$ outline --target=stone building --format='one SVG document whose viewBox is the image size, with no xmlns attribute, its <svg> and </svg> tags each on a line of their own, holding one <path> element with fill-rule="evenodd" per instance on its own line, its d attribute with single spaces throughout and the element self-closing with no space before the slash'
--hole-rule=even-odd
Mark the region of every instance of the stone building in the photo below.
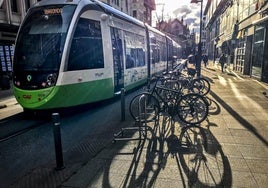
<svg viewBox="0 0 268 188">
<path fill-rule="evenodd" d="M 196 47 L 195 35 L 194 33 L 190 33 L 190 31 L 187 24 L 185 24 L 183 19 L 179 19 L 175 18 L 168 21 L 163 21 L 163 20 L 157 23 L 156 24 L 156 28 L 161 31 L 165 33 L 174 40 L 180 44 L 182 48 L 182 52 L 181 57 L 183 58 L 187 58 L 188 55 L 191 54 L 195 53 L 195 45 Z"/>
<path fill-rule="evenodd" d="M 266 52 L 268 51 L 268 34 L 267 30 L 268 24 L 268 5 L 267 0 L 208 0 L 204 13 L 206 17 L 206 25 L 207 37 L 206 41 L 207 51 L 210 59 L 216 62 L 221 53 L 225 52 L 228 56 L 228 62 L 231 66 L 233 70 L 238 72 L 268 83 L 268 56 Z"/>
</svg>

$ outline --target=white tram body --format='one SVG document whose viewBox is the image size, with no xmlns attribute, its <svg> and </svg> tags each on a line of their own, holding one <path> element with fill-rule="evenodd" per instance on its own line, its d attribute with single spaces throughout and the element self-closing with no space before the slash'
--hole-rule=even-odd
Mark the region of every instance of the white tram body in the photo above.
<svg viewBox="0 0 268 188">
<path fill-rule="evenodd" d="M 181 47 L 171 39 L 159 31 L 97 0 L 42 0 L 29 10 L 21 27 L 18 34 L 15 47 L 13 71 L 14 75 L 14 94 L 18 102 L 26 109 L 46 109 L 63 108 L 85 104 L 99 101 L 114 97 L 123 88 L 129 90 L 146 83 L 148 78 L 155 73 L 163 71 L 167 69 L 173 56 L 178 56 L 178 49 Z"/>
</svg>

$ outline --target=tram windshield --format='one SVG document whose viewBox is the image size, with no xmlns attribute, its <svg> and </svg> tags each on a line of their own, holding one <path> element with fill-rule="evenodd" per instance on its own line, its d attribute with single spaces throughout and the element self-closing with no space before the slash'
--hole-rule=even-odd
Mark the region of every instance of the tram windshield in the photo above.
<svg viewBox="0 0 268 188">
<path fill-rule="evenodd" d="M 73 14 L 76 6 L 72 5 L 49 6 L 40 8 L 32 9 L 28 15 L 21 28 L 16 43 L 14 58 L 14 63 L 13 67 L 15 72 L 27 71 L 48 72 L 57 72 L 59 68 L 60 62 L 68 28 Z"/>
</svg>

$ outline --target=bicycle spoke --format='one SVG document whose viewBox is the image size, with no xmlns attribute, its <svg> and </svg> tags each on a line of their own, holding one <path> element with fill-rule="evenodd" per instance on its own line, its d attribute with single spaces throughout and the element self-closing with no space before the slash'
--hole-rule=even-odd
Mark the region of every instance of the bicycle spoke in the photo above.
<svg viewBox="0 0 268 188">
<path fill-rule="evenodd" d="M 178 114 L 181 120 L 185 122 L 186 123 L 192 124 L 196 124 L 200 123 L 205 120 L 208 114 L 208 106 L 206 102 L 203 98 L 202 96 L 195 94 L 188 94 L 184 96 L 183 96 L 181 100 L 179 101 L 178 106 Z"/>
</svg>

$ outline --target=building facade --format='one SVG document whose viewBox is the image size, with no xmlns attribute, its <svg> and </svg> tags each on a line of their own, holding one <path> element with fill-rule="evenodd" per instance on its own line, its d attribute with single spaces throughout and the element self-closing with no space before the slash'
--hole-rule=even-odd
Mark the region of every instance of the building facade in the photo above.
<svg viewBox="0 0 268 188">
<path fill-rule="evenodd" d="M 156 9 L 155 1 L 153 0 L 127 0 L 129 1 L 128 6 L 129 4 L 129 12 L 128 14 L 135 18 L 144 22 L 150 25 L 152 25 L 152 11 Z"/>
<path fill-rule="evenodd" d="M 181 55 L 180 53 L 178 58 L 187 58 L 189 54 L 194 54 L 196 44 L 195 35 L 194 33 L 190 33 L 190 31 L 187 24 L 185 24 L 183 19 L 179 19 L 175 18 L 176 19 L 171 19 L 167 21 L 161 21 L 156 23 L 156 28 L 161 31 L 163 32 L 178 43 L 182 48 Z"/>
<path fill-rule="evenodd" d="M 267 53 L 265 54 L 268 50 L 267 42 L 268 8 L 267 0 L 208 0 L 204 13 L 206 17 L 206 22 L 205 26 L 207 34 L 206 42 L 207 50 L 210 59 L 211 59 L 215 62 L 220 55 L 220 54 L 224 53 L 228 55 L 228 63 L 232 65 L 233 70 L 238 72 L 268 83 L 268 60 Z"/>
</svg>

